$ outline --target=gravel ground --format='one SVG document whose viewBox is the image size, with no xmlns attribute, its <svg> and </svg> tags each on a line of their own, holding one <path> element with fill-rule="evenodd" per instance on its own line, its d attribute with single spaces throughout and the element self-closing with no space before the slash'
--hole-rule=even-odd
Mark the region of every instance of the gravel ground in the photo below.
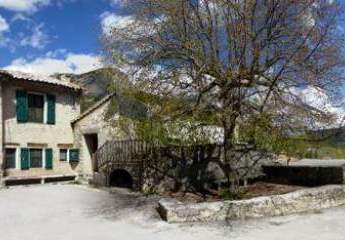
<svg viewBox="0 0 345 240">
<path fill-rule="evenodd" d="M 222 239 L 243 240 L 286 240 L 291 239 L 316 240 L 345 240 L 345 207 L 327 210 L 318 213 L 239 222 L 203 224 L 168 224 L 160 220 L 155 210 L 158 198 L 153 197 L 147 198 L 137 194 L 129 193 L 123 190 L 115 190 L 110 192 L 77 185 L 40 185 L 38 186 L 14 187 L 8 189 L 0 190 L 0 240 L 90 240 L 98 239 L 103 240 L 120 239 L 141 240 L 164 239 L 201 240 L 205 239 L 214 240 Z"/>
</svg>

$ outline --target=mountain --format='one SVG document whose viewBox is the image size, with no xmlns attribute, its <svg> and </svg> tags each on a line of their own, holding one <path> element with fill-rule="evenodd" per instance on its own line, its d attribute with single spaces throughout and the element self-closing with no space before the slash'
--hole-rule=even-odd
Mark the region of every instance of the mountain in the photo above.
<svg viewBox="0 0 345 240">
<path fill-rule="evenodd" d="M 128 80 L 127 75 L 115 68 L 101 68 L 96 70 L 81 74 L 67 74 L 63 73 L 55 74 L 52 76 L 61 80 L 66 80 L 76 84 L 82 87 L 84 91 L 83 96 L 81 102 L 81 109 L 83 113 L 86 110 L 97 101 L 105 96 L 110 93 L 115 84 L 113 83 L 124 82 Z"/>
<path fill-rule="evenodd" d="M 311 131 L 307 133 L 310 136 L 314 139 L 319 140 L 325 144 L 330 146 L 337 147 L 345 147 L 345 128 L 333 128 L 331 129 L 326 129 L 314 131 Z"/>
<path fill-rule="evenodd" d="M 292 144 L 290 148 L 294 157 L 301 158 L 308 158 L 331 159 L 345 159 L 345 128 L 332 128 L 334 129 L 311 130 L 307 131 L 303 134 L 296 138 L 292 139 Z"/>
</svg>

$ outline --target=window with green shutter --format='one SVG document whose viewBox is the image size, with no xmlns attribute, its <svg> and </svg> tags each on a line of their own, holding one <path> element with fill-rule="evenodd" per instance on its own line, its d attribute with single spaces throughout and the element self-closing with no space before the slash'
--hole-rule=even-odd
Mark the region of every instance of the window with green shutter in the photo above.
<svg viewBox="0 0 345 240">
<path fill-rule="evenodd" d="M 17 121 L 20 122 L 27 122 L 28 120 L 29 113 L 28 104 L 28 96 L 26 92 L 21 90 L 18 90 L 16 93 L 16 109 Z"/>
<path fill-rule="evenodd" d="M 67 161 L 68 159 L 68 149 L 60 149 L 60 161 Z"/>
<path fill-rule="evenodd" d="M 44 95 L 38 94 L 31 94 L 31 93 L 27 95 L 28 99 L 28 122 L 41 123 L 45 122 L 44 121 Z"/>
<path fill-rule="evenodd" d="M 47 97 L 47 123 L 50 124 L 55 124 L 56 120 L 56 97 L 53 95 L 48 94 Z"/>
<path fill-rule="evenodd" d="M 5 151 L 5 168 L 7 169 L 11 169 L 16 168 L 16 149 L 14 148 L 6 148 Z"/>
<path fill-rule="evenodd" d="M 45 165 L 46 169 L 53 169 L 53 150 L 51 149 L 45 149 L 45 161 L 46 159 Z"/>
<path fill-rule="evenodd" d="M 30 166 L 29 161 L 29 149 L 27 148 L 22 148 L 21 151 L 21 169 L 24 170 L 29 169 Z"/>
<path fill-rule="evenodd" d="M 34 149 L 30 148 L 29 150 L 30 168 L 42 168 L 43 164 L 43 153 L 42 149 Z"/>
<path fill-rule="evenodd" d="M 69 158 L 70 162 L 78 162 L 79 160 L 79 149 L 70 149 L 69 152 Z"/>
</svg>

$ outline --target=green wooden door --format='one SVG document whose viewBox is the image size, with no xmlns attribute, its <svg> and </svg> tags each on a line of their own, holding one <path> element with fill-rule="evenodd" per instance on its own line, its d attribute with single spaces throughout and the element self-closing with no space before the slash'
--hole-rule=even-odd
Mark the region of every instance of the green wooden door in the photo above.
<svg viewBox="0 0 345 240">
<path fill-rule="evenodd" d="M 46 149 L 45 152 L 45 165 L 46 169 L 53 169 L 53 150 L 51 149 Z"/>
<path fill-rule="evenodd" d="M 30 168 L 29 157 L 29 149 L 27 148 L 22 148 L 21 151 L 21 169 L 24 170 L 28 169 Z"/>
</svg>

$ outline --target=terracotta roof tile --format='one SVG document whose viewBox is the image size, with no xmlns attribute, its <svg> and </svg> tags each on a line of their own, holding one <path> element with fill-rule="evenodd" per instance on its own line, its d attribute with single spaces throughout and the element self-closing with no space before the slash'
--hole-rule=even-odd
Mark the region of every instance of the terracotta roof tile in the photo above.
<svg viewBox="0 0 345 240">
<path fill-rule="evenodd" d="M 56 85 L 65 87 L 70 88 L 74 90 L 80 90 L 83 89 L 79 86 L 75 84 L 55 78 L 48 76 L 39 75 L 35 74 L 35 75 L 27 73 L 20 72 L 18 71 L 4 70 L 0 70 L 0 76 L 2 75 L 6 75 L 12 78 L 17 79 L 25 80 L 29 81 L 46 83 Z"/>
</svg>

